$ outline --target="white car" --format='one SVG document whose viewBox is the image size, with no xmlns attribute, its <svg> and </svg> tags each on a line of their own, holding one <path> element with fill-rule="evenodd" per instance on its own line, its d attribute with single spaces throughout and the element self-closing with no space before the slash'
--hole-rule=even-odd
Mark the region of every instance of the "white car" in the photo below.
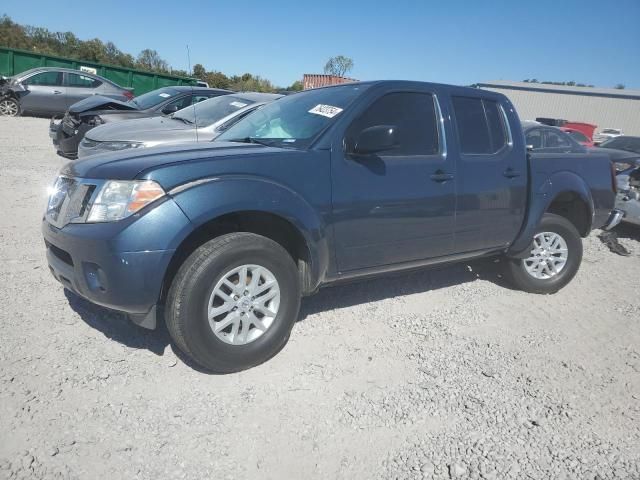
<svg viewBox="0 0 640 480">
<path fill-rule="evenodd" d="M 593 140 L 594 144 L 598 145 L 603 142 L 610 139 L 623 135 L 623 131 L 620 129 L 609 128 L 605 128 L 598 133 L 593 136 Z"/>
</svg>

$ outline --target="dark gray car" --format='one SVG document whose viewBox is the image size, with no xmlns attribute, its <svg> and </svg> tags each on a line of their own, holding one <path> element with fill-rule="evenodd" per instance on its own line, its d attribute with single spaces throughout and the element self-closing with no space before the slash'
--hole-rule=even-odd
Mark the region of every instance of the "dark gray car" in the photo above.
<svg viewBox="0 0 640 480">
<path fill-rule="evenodd" d="M 60 114 L 65 112 L 71 105 L 90 96 L 99 95 L 122 101 L 127 101 L 134 97 L 131 90 L 122 87 L 100 76 L 85 72 L 71 69 L 50 67 L 41 67 L 25 71 L 13 77 L 2 86 L 2 94 L 0 98 L 0 114 L 14 116 L 23 113 L 30 113 L 44 115 Z"/>
</svg>

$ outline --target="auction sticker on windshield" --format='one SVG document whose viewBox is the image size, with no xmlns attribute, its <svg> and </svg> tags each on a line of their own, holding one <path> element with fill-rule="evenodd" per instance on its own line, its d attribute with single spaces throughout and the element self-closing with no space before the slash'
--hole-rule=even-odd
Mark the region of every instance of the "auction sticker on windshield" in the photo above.
<svg viewBox="0 0 640 480">
<path fill-rule="evenodd" d="M 324 116 L 330 118 L 332 118 L 344 110 L 338 107 L 333 106 L 329 105 L 319 104 L 307 112 L 314 114 Z"/>
<path fill-rule="evenodd" d="M 230 103 L 230 105 L 235 107 L 240 108 L 244 107 L 248 104 L 246 103 L 235 101 L 234 101 Z"/>
<path fill-rule="evenodd" d="M 161 93 L 158 95 L 164 98 L 167 98 L 171 96 L 170 94 L 166 93 Z"/>
</svg>

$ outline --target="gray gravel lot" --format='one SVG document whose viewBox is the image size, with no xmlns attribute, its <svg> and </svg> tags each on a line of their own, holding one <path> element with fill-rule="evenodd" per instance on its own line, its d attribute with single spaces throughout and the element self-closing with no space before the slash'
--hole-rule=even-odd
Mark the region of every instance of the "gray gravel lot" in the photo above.
<svg viewBox="0 0 640 480">
<path fill-rule="evenodd" d="M 121 317 L 66 294 L 48 272 L 39 230 L 46 188 L 64 161 L 55 155 L 47 135 L 47 119 L 0 117 L 0 300 L 0 478 L 159 479 L 250 478 L 297 479 L 363 478 L 581 479 L 640 478 L 640 229 L 623 228 L 619 236 L 632 255 L 626 258 L 611 253 L 593 233 L 585 242 L 584 265 L 568 288 L 553 296 L 528 295 L 503 286 L 494 262 L 482 261 L 328 289 L 303 302 L 303 311 L 286 348 L 272 360 L 258 368 L 228 376 L 207 375 L 184 363 L 171 347 L 166 330 L 150 332 L 128 323 Z"/>
</svg>

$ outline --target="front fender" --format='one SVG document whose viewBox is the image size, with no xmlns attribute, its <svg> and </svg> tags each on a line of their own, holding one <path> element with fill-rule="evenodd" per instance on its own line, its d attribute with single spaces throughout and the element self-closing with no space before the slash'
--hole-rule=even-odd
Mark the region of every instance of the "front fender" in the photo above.
<svg viewBox="0 0 640 480">
<path fill-rule="evenodd" d="M 311 279 L 315 286 L 325 277 L 329 262 L 329 251 L 325 225 L 318 209 L 314 208 L 305 198 L 287 186 L 266 178 L 247 175 L 226 175 L 224 176 L 201 179 L 175 188 L 169 193 L 192 223 L 194 230 L 203 225 L 224 215 L 246 211 L 263 212 L 279 216 L 291 223 L 301 234 L 305 240 L 311 258 Z"/>
<path fill-rule="evenodd" d="M 561 171 L 551 175 L 537 190 L 530 193 L 528 212 L 523 227 L 507 253 L 511 257 L 521 257 L 528 254 L 534 233 L 543 216 L 553 202 L 562 193 L 574 193 L 588 206 L 590 224 L 588 230 L 591 230 L 594 212 L 594 204 L 590 189 L 584 180 L 577 174 L 567 171 Z"/>
</svg>

